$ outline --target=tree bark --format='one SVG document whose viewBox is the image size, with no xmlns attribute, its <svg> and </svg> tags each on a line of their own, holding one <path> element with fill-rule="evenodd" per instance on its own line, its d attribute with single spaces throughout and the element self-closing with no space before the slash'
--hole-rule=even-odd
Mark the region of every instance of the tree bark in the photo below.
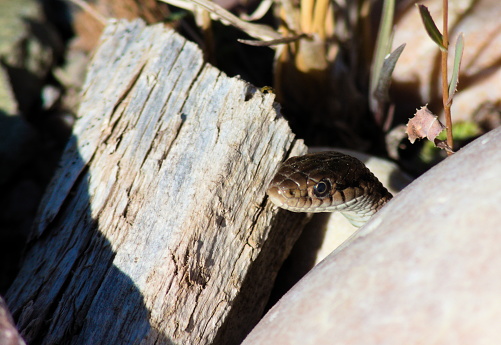
<svg viewBox="0 0 501 345">
<path fill-rule="evenodd" d="M 231 78 L 204 62 L 198 47 L 161 25 L 146 27 L 142 21 L 119 21 L 108 24 L 90 65 L 83 91 L 83 97 L 74 133 L 63 155 L 60 168 L 43 198 L 20 273 L 5 297 L 27 343 L 49 344 L 238 344 L 259 320 L 278 269 L 303 227 L 307 216 L 278 210 L 267 201 L 265 190 L 279 163 L 289 156 L 304 153 L 306 149 L 302 142 L 296 141 L 286 122 L 281 116 L 273 94 L 265 94 L 242 80 Z"/>
</svg>

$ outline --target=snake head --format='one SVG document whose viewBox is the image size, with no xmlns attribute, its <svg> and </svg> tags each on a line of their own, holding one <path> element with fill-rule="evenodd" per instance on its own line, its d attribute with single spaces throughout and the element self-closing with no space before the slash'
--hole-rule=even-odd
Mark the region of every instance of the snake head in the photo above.
<svg viewBox="0 0 501 345">
<path fill-rule="evenodd" d="M 392 197 L 386 189 L 361 161 L 351 156 L 333 151 L 308 154 L 290 158 L 282 164 L 270 184 L 267 193 L 271 201 L 277 206 L 295 212 L 327 212 L 340 211 L 349 219 L 354 217 L 364 219 L 363 223 L 387 201 Z"/>
</svg>

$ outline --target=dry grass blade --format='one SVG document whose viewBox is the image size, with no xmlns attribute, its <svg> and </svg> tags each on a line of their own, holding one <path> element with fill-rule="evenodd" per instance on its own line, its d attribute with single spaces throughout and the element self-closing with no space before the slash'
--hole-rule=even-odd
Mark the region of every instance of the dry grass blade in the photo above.
<svg viewBox="0 0 501 345">
<path fill-rule="evenodd" d="M 379 29 L 373 61 L 371 74 L 369 99 L 371 110 L 375 113 L 377 113 L 380 102 L 375 98 L 376 90 L 380 83 L 380 76 L 386 56 L 390 53 L 392 42 L 392 35 L 391 35 L 393 23 L 395 2 L 392 0 L 386 0 L 383 5 L 383 10 Z"/>
<path fill-rule="evenodd" d="M 270 9 L 273 4 L 273 0 L 265 0 L 261 1 L 257 8 L 252 14 L 248 15 L 245 13 L 241 14 L 241 18 L 246 21 L 252 21 L 261 19 Z"/>
<path fill-rule="evenodd" d="M 279 39 L 267 41 L 261 41 L 251 40 L 239 39 L 237 40 L 238 42 L 253 46 L 271 46 L 275 45 L 291 43 L 303 38 L 310 38 L 311 36 L 307 34 L 303 33 L 303 34 L 293 36 L 285 37 Z"/>
<path fill-rule="evenodd" d="M 239 29 L 252 37 L 262 40 L 274 40 L 284 38 L 272 28 L 266 25 L 254 24 L 247 22 L 239 18 L 215 3 L 205 0 L 160 0 L 163 2 L 188 10 L 193 11 L 196 5 L 197 6 L 201 7 L 209 12 L 213 18 L 220 20 L 224 25 L 231 25 Z"/>
<path fill-rule="evenodd" d="M 286 28 L 289 31 L 296 32 L 300 32 L 300 14 L 294 4 L 292 0 L 282 0 L 279 2 L 280 6 L 280 20 L 282 20 L 284 24 L 281 26 Z"/>
</svg>

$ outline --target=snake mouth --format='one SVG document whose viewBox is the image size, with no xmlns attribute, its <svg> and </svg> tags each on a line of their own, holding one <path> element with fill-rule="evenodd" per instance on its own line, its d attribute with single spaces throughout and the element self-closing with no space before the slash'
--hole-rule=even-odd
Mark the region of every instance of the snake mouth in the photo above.
<svg viewBox="0 0 501 345">
<path fill-rule="evenodd" d="M 367 197 L 360 193 L 359 193 L 357 197 L 354 196 L 347 200 L 346 196 L 344 191 L 334 191 L 334 193 L 319 198 L 317 197 L 311 197 L 310 194 L 314 193 L 314 188 L 309 188 L 310 191 L 303 189 L 293 189 L 295 190 L 281 188 L 276 186 L 273 186 L 268 189 L 267 193 L 271 201 L 277 206 L 293 212 L 307 212 L 312 213 L 331 212 L 347 210 L 357 210 L 359 207 L 363 209 L 362 204 L 368 203 Z M 354 195 L 354 193 L 350 193 L 349 194 Z M 358 207 L 353 207 L 357 205 L 358 203 Z"/>
<path fill-rule="evenodd" d="M 302 199 L 301 194 L 294 191 L 299 191 L 299 189 L 294 190 L 292 189 L 286 189 L 280 188 L 276 186 L 272 186 L 266 191 L 272 203 L 279 207 L 292 211 L 295 209 L 299 210 L 294 212 L 306 212 L 304 211 L 299 211 L 303 207 L 300 203 Z"/>
</svg>

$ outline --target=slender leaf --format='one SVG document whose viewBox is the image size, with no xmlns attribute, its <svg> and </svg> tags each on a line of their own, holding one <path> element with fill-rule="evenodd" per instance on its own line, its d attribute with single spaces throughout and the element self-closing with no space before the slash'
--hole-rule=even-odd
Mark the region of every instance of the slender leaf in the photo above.
<svg viewBox="0 0 501 345">
<path fill-rule="evenodd" d="M 373 96 L 377 87 L 385 57 L 387 56 L 390 51 L 392 43 L 392 30 L 395 4 L 395 0 L 384 0 L 382 15 L 375 50 L 370 83 L 370 104 L 372 112 L 376 112 L 378 102 Z"/>
<path fill-rule="evenodd" d="M 464 46 L 464 41 L 463 32 L 458 36 L 455 47 L 455 52 L 453 69 L 449 85 L 449 96 L 448 103 L 451 104 L 453 97 L 456 92 L 458 81 L 459 72 L 462 59 L 463 50 Z"/>
<path fill-rule="evenodd" d="M 376 90 L 374 92 L 374 96 L 380 103 L 389 99 L 388 92 L 391 81 L 391 76 L 398 60 L 406 45 L 405 43 L 398 47 L 390 54 L 385 58 L 378 81 Z"/>
<path fill-rule="evenodd" d="M 448 48 L 443 45 L 443 37 L 432 18 L 430 13 L 427 7 L 423 5 L 417 4 L 424 25 L 427 32 L 429 36 L 439 47 L 442 51 L 446 52 Z"/>
</svg>

